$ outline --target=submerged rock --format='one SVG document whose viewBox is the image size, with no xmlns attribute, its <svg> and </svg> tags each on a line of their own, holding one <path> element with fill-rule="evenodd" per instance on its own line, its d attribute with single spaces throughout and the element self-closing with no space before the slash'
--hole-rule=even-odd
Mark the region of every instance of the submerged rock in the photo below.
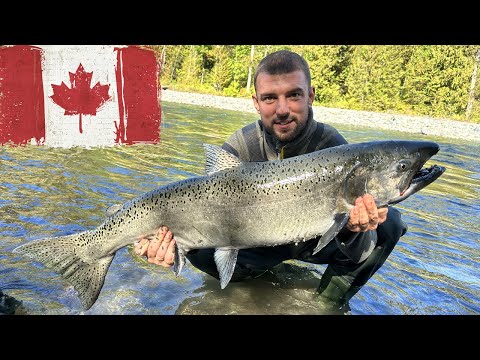
<svg viewBox="0 0 480 360">
<path fill-rule="evenodd" d="M 9 295 L 5 294 L 0 290 L 0 315 L 18 315 L 25 314 L 25 310 L 22 305 L 22 302 Z"/>
</svg>

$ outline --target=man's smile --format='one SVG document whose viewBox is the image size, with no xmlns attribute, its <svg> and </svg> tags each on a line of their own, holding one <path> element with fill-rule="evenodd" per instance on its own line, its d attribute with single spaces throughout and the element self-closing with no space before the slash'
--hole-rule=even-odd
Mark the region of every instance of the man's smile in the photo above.
<svg viewBox="0 0 480 360">
<path fill-rule="evenodd" d="M 293 119 L 287 119 L 289 120 L 279 121 L 275 121 L 274 124 L 276 126 L 282 130 L 287 129 L 291 126 L 290 125 L 295 123 Z"/>
</svg>

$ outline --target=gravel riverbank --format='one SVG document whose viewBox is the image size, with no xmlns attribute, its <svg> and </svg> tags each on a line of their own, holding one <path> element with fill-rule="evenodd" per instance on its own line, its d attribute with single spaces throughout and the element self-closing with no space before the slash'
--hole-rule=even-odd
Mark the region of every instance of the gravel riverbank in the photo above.
<svg viewBox="0 0 480 360">
<path fill-rule="evenodd" d="M 395 114 L 388 114 L 365 111 L 347 110 L 317 106 L 313 106 L 315 119 L 330 124 L 343 124 L 347 125 L 371 127 L 405 132 L 460 139 L 469 141 L 480 142 L 480 124 L 467 123 L 446 119 L 435 119 L 427 117 L 411 116 Z M 237 111 L 256 113 L 251 99 L 234 98 L 228 97 L 175 91 L 168 89 L 162 91 L 161 97 L 162 101 L 173 102 L 218 108 Z"/>
</svg>

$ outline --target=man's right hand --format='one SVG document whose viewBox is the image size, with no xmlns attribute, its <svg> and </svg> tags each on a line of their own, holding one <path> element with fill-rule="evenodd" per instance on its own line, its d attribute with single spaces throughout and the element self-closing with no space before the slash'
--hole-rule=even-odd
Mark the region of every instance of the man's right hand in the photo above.
<svg viewBox="0 0 480 360">
<path fill-rule="evenodd" d="M 157 232 L 153 239 L 142 238 L 134 244 L 134 250 L 137 255 L 142 256 L 146 256 L 149 263 L 151 263 L 169 268 L 174 264 L 175 242 L 172 232 L 166 226 L 162 226 Z"/>
</svg>

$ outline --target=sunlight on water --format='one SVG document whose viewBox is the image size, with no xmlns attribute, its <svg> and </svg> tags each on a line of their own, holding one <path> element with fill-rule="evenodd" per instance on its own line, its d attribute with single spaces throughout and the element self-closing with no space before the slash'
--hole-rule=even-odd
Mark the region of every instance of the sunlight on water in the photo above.
<svg viewBox="0 0 480 360">
<path fill-rule="evenodd" d="M 113 204 L 120 204 L 156 187 L 203 173 L 205 161 L 203 143 L 220 145 L 237 129 L 257 119 L 254 114 L 236 112 L 163 102 L 162 109 L 161 143 L 157 145 L 139 145 L 110 148 L 85 149 L 81 148 L 63 149 L 30 146 L 0 148 L 0 291 L 21 301 L 24 313 L 33 314 L 316 314 L 326 312 L 314 297 L 324 266 L 290 261 L 259 279 L 247 282 L 232 283 L 222 291 L 217 281 L 187 263 L 178 279 L 171 271 L 151 265 L 136 256 L 129 246 L 118 251 L 108 273 L 99 299 L 89 311 L 83 311 L 74 289 L 55 274 L 40 265 L 11 252 L 13 248 L 28 241 L 45 237 L 64 235 L 94 228 L 104 220 L 106 208 Z M 478 314 L 480 310 L 480 282 L 478 267 L 480 258 L 478 220 L 480 213 L 480 164 L 478 160 L 478 144 L 421 136 L 421 139 L 436 141 L 442 150 L 428 163 L 445 166 L 447 170 L 436 182 L 398 205 L 409 228 L 385 264 L 351 301 L 352 314 Z M 419 135 L 337 126 L 350 143 L 382 139 L 420 139 Z"/>
</svg>

